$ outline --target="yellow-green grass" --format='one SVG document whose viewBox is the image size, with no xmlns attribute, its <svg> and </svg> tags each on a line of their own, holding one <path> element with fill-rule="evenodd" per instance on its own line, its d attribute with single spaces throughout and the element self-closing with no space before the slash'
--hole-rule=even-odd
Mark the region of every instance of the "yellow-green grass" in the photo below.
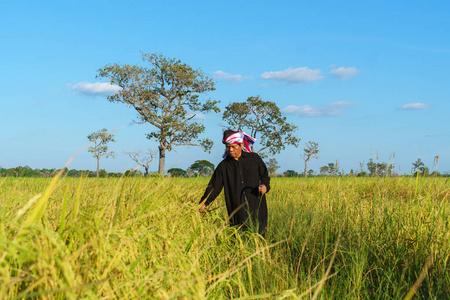
<svg viewBox="0 0 450 300">
<path fill-rule="evenodd" d="M 228 227 L 224 200 L 222 195 L 211 205 L 209 213 L 197 213 L 198 202 L 208 182 L 208 178 L 124 178 L 110 179 L 84 178 L 60 178 L 52 190 L 52 179 L 0 178 L 0 299 L 112 299 L 184 299 L 276 298 L 365 299 L 400 299 L 413 296 L 418 299 L 444 299 L 450 296 L 450 278 L 449 267 L 450 248 L 449 217 L 450 183 L 444 178 L 275 178 L 268 196 L 269 224 L 266 239 L 251 233 Z"/>
</svg>

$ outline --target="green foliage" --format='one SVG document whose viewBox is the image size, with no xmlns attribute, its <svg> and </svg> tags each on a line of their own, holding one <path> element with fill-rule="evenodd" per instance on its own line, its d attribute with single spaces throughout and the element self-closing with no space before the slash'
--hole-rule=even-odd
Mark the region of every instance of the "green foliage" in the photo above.
<svg viewBox="0 0 450 300">
<path fill-rule="evenodd" d="M 88 135 L 87 137 L 92 144 L 94 145 L 88 148 L 88 152 L 93 153 L 94 158 L 99 158 L 103 156 L 109 157 L 114 155 L 114 152 L 108 152 L 108 145 L 106 145 L 110 142 L 115 142 L 114 135 L 109 133 L 108 133 L 107 129 L 104 128 Z"/>
<path fill-rule="evenodd" d="M 26 166 L 24 167 L 18 166 L 20 167 L 11 168 L 7 169 L 3 168 L 0 169 L 0 177 L 42 177 L 49 178 L 55 176 L 61 169 L 53 169 L 55 168 L 49 169 L 45 168 L 41 169 L 32 169 Z M 88 170 L 79 170 L 73 169 L 69 170 L 65 169 L 63 176 L 72 177 L 96 177 L 96 172 Z M 111 176 L 117 173 L 108 173 L 108 177 Z M 122 175 L 121 172 L 117 174 Z"/>
<path fill-rule="evenodd" d="M 107 129 L 104 128 L 88 135 L 87 137 L 93 145 L 88 148 L 88 152 L 93 153 L 93 157 L 97 159 L 97 177 L 99 177 L 100 167 L 100 158 L 104 156 L 107 158 L 111 156 L 112 158 L 116 154 L 112 151 L 108 151 L 108 143 L 115 142 L 113 134 L 108 133 Z"/>
<path fill-rule="evenodd" d="M 250 97 L 244 102 L 235 102 L 226 106 L 222 119 L 226 122 L 226 126 L 239 131 L 245 131 L 253 137 L 257 139 L 261 147 L 257 152 L 264 156 L 266 151 L 272 155 L 276 154 L 285 149 L 286 145 L 294 145 L 296 148 L 301 140 L 293 135 L 297 129 L 296 125 L 287 123 L 286 118 L 282 116 L 278 107 L 274 102 L 268 101 L 263 101 L 259 95 L 255 97 Z"/>
<path fill-rule="evenodd" d="M 135 169 L 131 170 L 126 170 L 122 176 L 128 177 L 137 177 L 142 176 L 142 173 L 139 171 Z M 113 177 L 117 177 L 117 176 L 113 176 Z M 118 176 L 118 177 L 122 177 L 120 176 Z"/>
<path fill-rule="evenodd" d="M 337 176 L 339 173 L 339 167 L 337 162 L 335 163 L 328 163 L 328 165 L 320 167 L 320 172 L 322 175 L 329 176 Z"/>
<path fill-rule="evenodd" d="M 307 177 L 308 173 L 307 168 L 308 162 L 312 159 L 317 159 L 319 158 L 318 155 L 319 152 L 318 143 L 313 141 L 309 141 L 308 143 L 305 143 L 305 145 L 303 157 L 305 164 L 304 173 L 304 177 Z"/>
<path fill-rule="evenodd" d="M 167 173 L 171 175 L 171 177 L 186 177 L 186 171 L 180 168 L 172 168 L 168 170 Z"/>
<path fill-rule="evenodd" d="M 394 168 L 394 164 L 384 162 L 378 163 L 380 162 L 374 162 L 371 158 L 367 164 L 367 168 L 370 176 L 384 176 L 391 175 Z"/>
<path fill-rule="evenodd" d="M 277 160 L 275 158 L 271 158 L 267 164 L 267 168 L 269 173 L 269 176 L 275 176 L 276 172 L 280 167 L 278 164 Z"/>
<path fill-rule="evenodd" d="M 140 121 L 154 126 L 155 130 L 147 134 L 147 138 L 156 140 L 159 144 L 160 161 L 158 173 L 163 174 L 165 163 L 165 151 L 171 151 L 174 146 L 186 145 L 203 147 L 205 151 L 210 151 L 213 142 L 208 139 L 199 139 L 199 135 L 206 129 L 202 123 L 191 121 L 196 113 L 205 113 L 210 111 L 219 112 L 217 105 L 218 101 L 207 100 L 201 101 L 198 95 L 215 90 L 214 82 L 200 70 L 194 70 L 190 66 L 172 58 L 167 58 L 158 54 L 143 54 L 142 56 L 143 61 L 149 63 L 151 68 L 142 67 L 137 65 L 128 65 L 110 64 L 98 70 L 98 77 L 107 78 L 111 84 L 115 84 L 122 88 L 119 92 L 108 97 L 109 101 L 123 103 L 133 108 L 138 112 Z"/>
<path fill-rule="evenodd" d="M 413 176 L 417 176 L 417 172 L 419 172 L 419 175 L 424 176 L 430 175 L 429 174 L 429 168 L 425 166 L 425 165 L 421 159 L 419 157 L 416 162 L 412 163 L 413 166 L 412 171 Z"/>
<path fill-rule="evenodd" d="M 292 170 L 288 170 L 283 173 L 284 177 L 298 177 L 299 175 L 296 171 Z"/>
<path fill-rule="evenodd" d="M 210 176 L 213 172 L 215 168 L 215 165 L 207 160 L 197 160 L 188 168 L 195 172 L 197 176 Z"/>
</svg>

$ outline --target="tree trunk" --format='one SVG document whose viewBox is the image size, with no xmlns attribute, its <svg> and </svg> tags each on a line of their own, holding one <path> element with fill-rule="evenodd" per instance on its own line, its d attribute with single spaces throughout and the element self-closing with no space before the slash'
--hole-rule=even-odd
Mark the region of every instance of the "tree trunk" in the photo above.
<svg viewBox="0 0 450 300">
<path fill-rule="evenodd" d="M 144 176 L 145 177 L 149 176 L 148 175 L 148 170 L 149 168 L 144 166 L 145 171 Z"/>
<path fill-rule="evenodd" d="M 307 176 L 307 165 L 308 161 L 305 160 L 305 164 L 304 175 L 305 179 Z"/>
<path fill-rule="evenodd" d="M 159 165 L 158 172 L 160 175 L 164 175 L 165 167 L 165 149 L 161 146 L 159 146 Z"/>
<path fill-rule="evenodd" d="M 99 162 L 100 158 L 97 158 L 97 171 L 96 176 L 98 179 L 99 175 Z"/>
</svg>

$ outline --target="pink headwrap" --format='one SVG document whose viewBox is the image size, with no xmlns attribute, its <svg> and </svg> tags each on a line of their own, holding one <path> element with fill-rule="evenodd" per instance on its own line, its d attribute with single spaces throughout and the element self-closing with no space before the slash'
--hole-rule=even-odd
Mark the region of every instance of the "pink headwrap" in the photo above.
<svg viewBox="0 0 450 300">
<path fill-rule="evenodd" d="M 256 139 L 250 136 L 244 132 L 237 132 L 233 134 L 222 140 L 223 144 L 239 144 L 243 143 L 243 150 L 247 152 L 251 152 L 251 150 L 250 146 L 254 144 L 256 140 Z M 225 151 L 223 158 L 227 157 L 227 152 Z"/>
</svg>

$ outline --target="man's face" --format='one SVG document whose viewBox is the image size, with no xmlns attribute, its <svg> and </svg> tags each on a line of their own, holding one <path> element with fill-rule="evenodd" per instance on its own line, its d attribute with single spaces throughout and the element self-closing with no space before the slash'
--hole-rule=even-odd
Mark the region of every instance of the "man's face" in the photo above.
<svg viewBox="0 0 450 300">
<path fill-rule="evenodd" d="M 233 158 L 238 158 L 240 157 L 242 152 L 242 148 L 243 144 L 242 143 L 240 144 L 226 144 L 226 150 L 229 156 Z"/>
</svg>

